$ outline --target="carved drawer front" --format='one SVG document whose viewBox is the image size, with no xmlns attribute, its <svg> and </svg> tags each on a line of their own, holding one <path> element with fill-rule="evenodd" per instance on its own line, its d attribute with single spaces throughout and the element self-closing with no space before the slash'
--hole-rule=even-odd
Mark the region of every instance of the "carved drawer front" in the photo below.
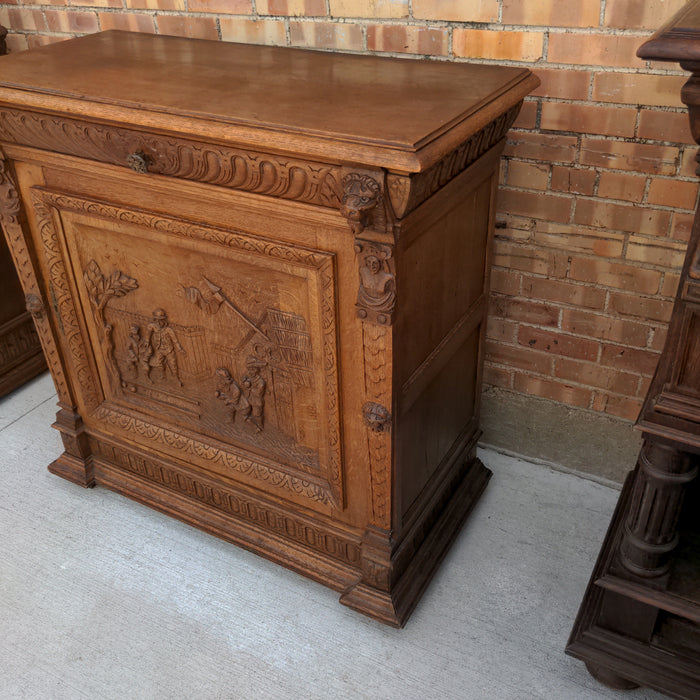
<svg viewBox="0 0 700 700">
<path fill-rule="evenodd" d="M 31 192 L 63 346 L 77 378 L 81 416 L 92 431 L 128 440 L 212 474 L 324 510 L 343 506 L 342 465 L 339 418 L 334 254 L 283 244 L 243 232 L 224 230 L 34 187 Z"/>
</svg>

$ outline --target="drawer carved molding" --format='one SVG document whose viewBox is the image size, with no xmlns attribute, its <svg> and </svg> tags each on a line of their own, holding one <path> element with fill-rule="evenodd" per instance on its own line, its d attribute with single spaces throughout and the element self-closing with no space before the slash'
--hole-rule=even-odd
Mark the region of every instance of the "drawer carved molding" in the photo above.
<svg viewBox="0 0 700 700">
<path fill-rule="evenodd" d="M 334 208 L 341 208 L 341 186 L 339 167 L 267 154 L 196 142 L 184 139 L 151 135 L 129 129 L 91 124 L 79 120 L 63 118 L 20 110 L 4 108 L 0 112 L 0 140 L 21 145 L 30 145 L 65 154 L 131 168 L 140 173 L 149 173 L 185 179 Z"/>
<path fill-rule="evenodd" d="M 398 59 L 108 31 L 45 47 L 40 72 L 27 51 L 4 58 L 0 80 L 0 201 L 2 220 L 30 313 L 35 318 L 61 402 L 55 423 L 65 448 L 49 471 L 82 486 L 107 487 L 287 566 L 340 592 L 342 604 L 394 627 L 402 627 L 489 480 L 490 471 L 475 457 L 487 297 L 499 159 L 509 127 L 523 100 L 540 82 L 526 68 Z M 407 399 L 401 387 L 418 372 Z"/>
</svg>

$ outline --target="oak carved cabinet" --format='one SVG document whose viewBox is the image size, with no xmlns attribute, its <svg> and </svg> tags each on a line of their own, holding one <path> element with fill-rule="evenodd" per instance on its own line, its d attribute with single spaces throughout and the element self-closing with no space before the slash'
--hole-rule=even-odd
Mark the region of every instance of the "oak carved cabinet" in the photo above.
<svg viewBox="0 0 700 700">
<path fill-rule="evenodd" d="M 388 624 L 403 624 L 490 475 L 475 457 L 489 256 L 499 158 L 507 131 L 536 79 L 525 69 L 354 56 L 108 31 L 6 58 L 0 80 L 0 186 L 4 230 L 60 396 L 56 421 L 65 449 L 49 470 L 82 486 L 101 484 L 292 568 L 342 592 L 341 602 Z"/>
</svg>

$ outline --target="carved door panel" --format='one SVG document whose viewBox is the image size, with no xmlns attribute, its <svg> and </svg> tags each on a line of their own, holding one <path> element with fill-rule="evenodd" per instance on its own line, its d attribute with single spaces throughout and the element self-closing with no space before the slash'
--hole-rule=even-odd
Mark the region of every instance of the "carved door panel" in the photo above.
<svg viewBox="0 0 700 700">
<path fill-rule="evenodd" d="M 155 450 L 210 473 L 323 511 L 343 507 L 342 468 L 338 390 L 334 253 L 269 240 L 247 233 L 196 223 L 35 186 L 30 192 L 65 353 L 73 366 L 80 414 L 91 431 Z"/>
</svg>

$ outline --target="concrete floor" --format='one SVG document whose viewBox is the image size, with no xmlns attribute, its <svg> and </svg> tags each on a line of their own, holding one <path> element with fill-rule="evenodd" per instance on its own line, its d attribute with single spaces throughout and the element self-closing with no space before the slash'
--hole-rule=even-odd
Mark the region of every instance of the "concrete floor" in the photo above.
<svg viewBox="0 0 700 700">
<path fill-rule="evenodd" d="M 492 482 L 404 630 L 390 629 L 340 606 L 335 593 L 271 563 L 103 489 L 84 490 L 49 474 L 45 466 L 61 452 L 59 435 L 49 427 L 55 416 L 55 394 L 46 374 L 0 402 L 0 699 L 121 700 L 272 698 L 276 699 L 527 699 L 662 698 L 652 691 L 612 692 L 595 683 L 581 663 L 564 655 L 565 643 L 618 495 L 614 488 L 486 450 L 481 458 L 494 472 Z"/>
</svg>

